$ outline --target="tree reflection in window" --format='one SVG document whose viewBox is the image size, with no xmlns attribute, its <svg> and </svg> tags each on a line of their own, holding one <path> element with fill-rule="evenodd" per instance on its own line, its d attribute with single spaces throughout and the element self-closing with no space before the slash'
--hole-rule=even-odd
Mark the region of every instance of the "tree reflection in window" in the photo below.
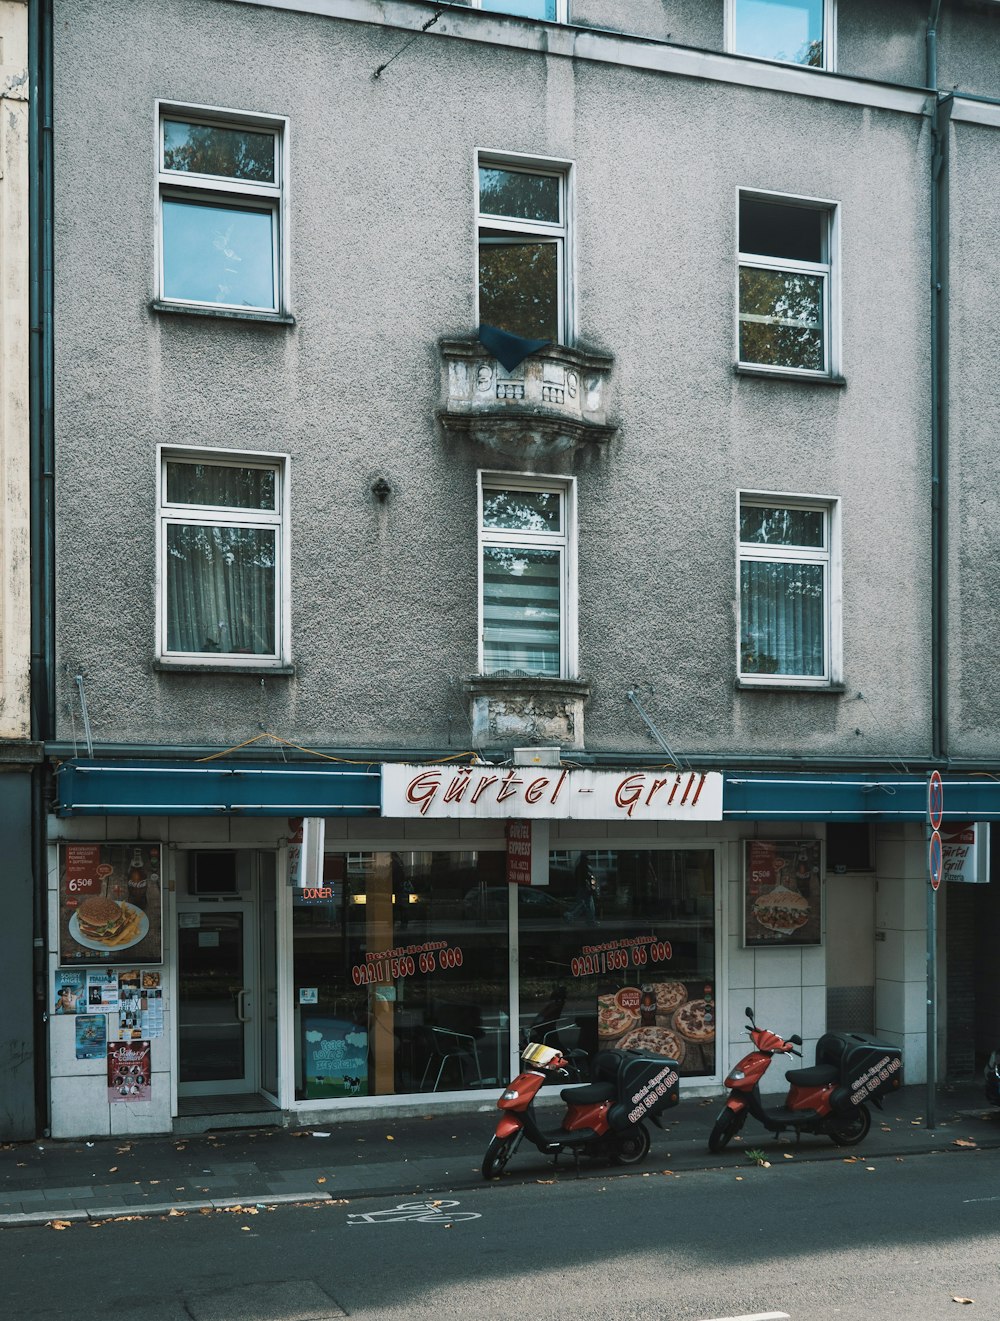
<svg viewBox="0 0 1000 1321">
<path fill-rule="evenodd" d="M 275 138 L 273 134 L 241 129 L 202 125 L 166 119 L 163 125 L 163 169 L 171 171 L 202 174 L 262 183 L 275 183 Z"/>
</svg>

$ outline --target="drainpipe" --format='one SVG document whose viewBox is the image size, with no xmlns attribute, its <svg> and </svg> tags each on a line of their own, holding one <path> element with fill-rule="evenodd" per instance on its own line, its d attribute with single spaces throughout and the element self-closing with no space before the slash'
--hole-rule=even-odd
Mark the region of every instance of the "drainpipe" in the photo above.
<svg viewBox="0 0 1000 1321">
<path fill-rule="evenodd" d="M 52 250 L 52 27 L 51 0 L 28 0 L 29 98 L 29 403 L 30 465 L 31 655 L 30 671 L 32 739 L 43 740 L 54 734 L 54 621 L 53 428 Z M 46 764 L 44 760 L 32 774 L 33 969 L 35 985 L 34 1045 L 36 1131 L 47 1135 L 49 1124 L 46 936 L 48 925 L 47 902 L 47 837 L 45 821 L 45 788 Z"/>
<path fill-rule="evenodd" d="M 931 612 L 932 720 L 932 756 L 936 759 L 946 756 L 947 740 L 945 703 L 946 685 L 945 658 L 945 578 L 947 567 L 944 555 L 944 537 L 946 514 L 946 476 L 945 463 L 946 421 L 945 362 L 943 348 L 942 323 L 946 305 L 943 290 L 944 264 L 942 260 L 942 208 L 948 126 L 938 91 L 937 38 L 942 0 L 934 0 L 928 20 L 926 34 L 926 83 L 932 94 L 931 125 L 930 254 L 931 450 L 932 509 L 931 513 L 932 589 Z"/>
</svg>

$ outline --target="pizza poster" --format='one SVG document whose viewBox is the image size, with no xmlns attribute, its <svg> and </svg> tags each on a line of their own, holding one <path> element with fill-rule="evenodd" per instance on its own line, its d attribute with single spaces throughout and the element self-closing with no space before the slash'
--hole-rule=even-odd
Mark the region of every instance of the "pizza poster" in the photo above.
<svg viewBox="0 0 1000 1321">
<path fill-rule="evenodd" d="M 147 1102 L 151 1100 L 151 1044 L 149 1040 L 111 1041 L 107 1046 L 107 1078 L 109 1103 L 129 1102 Z"/>
<path fill-rule="evenodd" d="M 819 840 L 753 840 L 744 840 L 743 941 L 744 947 L 799 946 L 821 945 L 822 939 L 821 884 L 821 845 Z"/>
<path fill-rule="evenodd" d="M 682 1077 L 715 1073 L 716 1005 L 714 982 L 708 979 L 640 981 L 597 998 L 599 1048 L 621 1049 L 665 1057 L 675 1062 Z"/>
<path fill-rule="evenodd" d="M 145 965 L 162 963 L 161 845 L 133 841 L 128 843 L 63 843 L 59 851 L 59 964 L 65 966 L 121 962 L 124 955 L 130 964 Z"/>
</svg>

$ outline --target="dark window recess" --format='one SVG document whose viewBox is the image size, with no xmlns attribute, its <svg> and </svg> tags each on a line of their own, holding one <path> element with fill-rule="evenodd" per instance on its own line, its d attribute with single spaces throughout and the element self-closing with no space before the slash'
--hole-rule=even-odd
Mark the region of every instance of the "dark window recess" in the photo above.
<svg viewBox="0 0 1000 1321">
<path fill-rule="evenodd" d="M 196 896 L 236 896 L 240 890 L 237 853 L 228 851 L 200 851 L 191 853 L 189 865 L 189 894 Z"/>
<path fill-rule="evenodd" d="M 825 261 L 824 244 L 824 225 L 827 213 L 815 208 L 771 202 L 746 196 L 740 198 L 739 247 L 741 252 L 790 260 L 799 260 L 819 263 Z"/>
<path fill-rule="evenodd" d="M 836 873 L 851 872 L 869 872 L 874 870 L 870 826 L 863 822 L 831 822 L 827 824 L 826 847 L 826 861 L 827 871 Z"/>
</svg>

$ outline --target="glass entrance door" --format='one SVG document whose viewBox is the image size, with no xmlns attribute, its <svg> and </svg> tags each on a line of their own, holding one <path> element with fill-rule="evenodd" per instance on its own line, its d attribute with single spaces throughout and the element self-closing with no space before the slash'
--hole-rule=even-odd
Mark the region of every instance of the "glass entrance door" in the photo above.
<svg viewBox="0 0 1000 1321">
<path fill-rule="evenodd" d="M 179 1095 L 208 1095 L 257 1091 L 258 1085 L 257 1045 L 259 1038 L 256 956 L 252 943 L 254 926 L 250 919 L 253 909 L 248 903 L 181 905 L 178 914 L 178 987 Z"/>
</svg>

